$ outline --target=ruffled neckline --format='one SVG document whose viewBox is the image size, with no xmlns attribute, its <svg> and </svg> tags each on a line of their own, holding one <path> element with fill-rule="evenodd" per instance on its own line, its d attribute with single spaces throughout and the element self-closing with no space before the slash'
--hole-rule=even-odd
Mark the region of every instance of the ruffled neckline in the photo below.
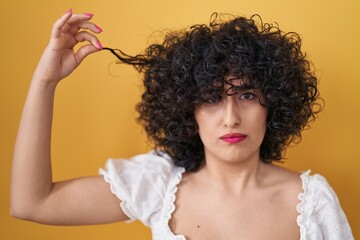
<svg viewBox="0 0 360 240">
<path fill-rule="evenodd" d="M 185 235 L 175 235 L 170 228 L 169 223 L 173 213 L 175 210 L 176 193 L 178 189 L 178 184 L 181 182 L 183 174 L 185 171 L 185 169 L 179 166 L 176 172 L 175 176 L 169 184 L 170 190 L 166 204 L 166 208 L 164 214 L 163 221 L 163 225 L 168 232 L 170 236 L 171 236 L 176 240 L 186 240 Z M 306 204 L 305 199 L 309 182 L 309 177 L 312 170 L 308 170 L 301 173 L 300 177 L 302 184 L 302 192 L 298 193 L 298 198 L 300 202 L 296 205 L 296 209 L 299 215 L 298 215 L 296 220 L 299 227 L 300 233 L 300 240 L 305 240 L 306 231 L 303 220 L 304 205 Z"/>
</svg>

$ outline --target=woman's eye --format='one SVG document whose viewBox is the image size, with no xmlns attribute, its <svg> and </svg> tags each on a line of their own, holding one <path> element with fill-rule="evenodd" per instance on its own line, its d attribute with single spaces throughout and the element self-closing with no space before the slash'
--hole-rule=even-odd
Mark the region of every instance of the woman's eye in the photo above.
<svg viewBox="0 0 360 240">
<path fill-rule="evenodd" d="M 255 94 L 251 92 L 246 92 L 242 94 L 241 94 L 240 98 L 244 100 L 251 100 L 256 98 L 256 94 Z"/>
</svg>

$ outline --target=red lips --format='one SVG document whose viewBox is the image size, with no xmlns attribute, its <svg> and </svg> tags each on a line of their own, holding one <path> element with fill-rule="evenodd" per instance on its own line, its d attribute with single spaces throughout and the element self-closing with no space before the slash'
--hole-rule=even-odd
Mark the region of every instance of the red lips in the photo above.
<svg viewBox="0 0 360 240">
<path fill-rule="evenodd" d="M 228 143 L 233 144 L 241 142 L 245 140 L 247 136 L 245 134 L 237 133 L 228 133 L 230 134 L 223 135 L 220 139 Z"/>
</svg>

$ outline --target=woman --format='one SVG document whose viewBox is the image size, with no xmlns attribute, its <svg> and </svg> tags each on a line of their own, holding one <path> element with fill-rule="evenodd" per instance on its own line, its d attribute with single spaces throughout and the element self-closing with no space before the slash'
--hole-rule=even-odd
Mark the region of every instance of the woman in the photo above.
<svg viewBox="0 0 360 240">
<path fill-rule="evenodd" d="M 285 34 L 270 24 L 256 25 L 254 18 L 248 19 L 239 17 L 226 22 L 219 21 L 215 14 L 210 25 L 195 25 L 190 30 L 168 33 L 163 43 L 149 46 L 144 54 L 132 57 L 112 49 L 104 48 L 111 51 L 123 62 L 132 65 L 144 74 L 145 91 L 137 108 L 140 114 L 139 119 L 144 125 L 149 137 L 155 143 L 155 151 L 137 156 L 130 160 L 110 159 L 100 171 L 101 176 L 88 177 L 53 183 L 51 177 L 50 144 L 53 102 L 57 84 L 74 70 L 86 56 L 103 49 L 96 35 L 103 30 L 91 21 L 92 13 L 74 14 L 70 10 L 54 23 L 49 43 L 35 71 L 24 108 L 15 148 L 12 173 L 11 198 L 11 214 L 16 217 L 47 224 L 64 225 L 96 224 L 138 219 L 152 229 L 154 239 L 353 239 L 350 227 L 335 194 L 324 178 L 319 175 L 311 176 L 309 171 L 300 174 L 273 164 L 282 159 L 284 151 L 292 141 L 300 138 L 303 129 L 319 112 L 317 80 L 300 48 L 301 43 L 297 34 Z M 90 42 L 75 53 L 73 48 L 81 41 Z M 88 28 L 92 33 L 83 31 Z"/>
</svg>

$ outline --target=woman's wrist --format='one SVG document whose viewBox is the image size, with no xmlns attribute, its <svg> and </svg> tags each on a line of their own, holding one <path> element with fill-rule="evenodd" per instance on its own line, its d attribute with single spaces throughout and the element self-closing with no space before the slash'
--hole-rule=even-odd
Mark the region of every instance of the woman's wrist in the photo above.
<svg viewBox="0 0 360 240">
<path fill-rule="evenodd" d="M 34 87 L 39 88 L 45 90 L 51 90 L 55 91 L 55 90 L 57 86 L 60 81 L 57 81 L 51 80 L 41 77 L 34 76 L 31 81 L 31 86 L 29 87 Z"/>
</svg>

